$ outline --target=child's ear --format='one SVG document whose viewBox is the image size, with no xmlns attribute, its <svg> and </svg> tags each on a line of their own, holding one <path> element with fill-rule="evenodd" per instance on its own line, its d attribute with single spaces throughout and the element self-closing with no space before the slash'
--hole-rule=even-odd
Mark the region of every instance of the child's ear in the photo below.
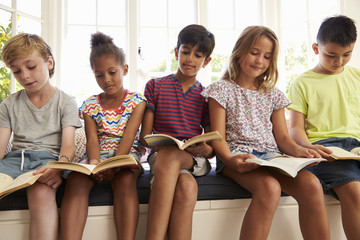
<svg viewBox="0 0 360 240">
<path fill-rule="evenodd" d="M 204 62 L 202 66 L 204 69 L 211 60 L 211 57 L 208 57 Z"/>
<path fill-rule="evenodd" d="M 48 70 L 52 70 L 54 67 L 54 61 L 52 56 L 49 56 L 47 63 L 48 67 Z"/>
<path fill-rule="evenodd" d="M 123 74 L 124 76 L 127 75 L 128 71 L 128 67 L 129 69 L 128 64 L 125 64 L 123 67 Z"/>
<path fill-rule="evenodd" d="M 312 48 L 315 54 L 319 54 L 319 48 L 317 43 L 313 43 L 312 46 Z"/>
<path fill-rule="evenodd" d="M 178 50 L 175 46 L 174 53 L 175 51 L 175 58 L 177 62 L 178 60 Z"/>
</svg>

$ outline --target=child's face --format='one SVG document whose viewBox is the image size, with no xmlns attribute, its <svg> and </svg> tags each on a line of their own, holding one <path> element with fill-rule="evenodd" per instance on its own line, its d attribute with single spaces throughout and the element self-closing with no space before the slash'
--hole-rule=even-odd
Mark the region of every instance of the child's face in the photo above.
<svg viewBox="0 0 360 240">
<path fill-rule="evenodd" d="M 96 80 L 101 89 L 107 94 L 111 95 L 123 90 L 123 77 L 127 74 L 128 70 L 128 65 L 122 65 L 116 60 L 115 56 L 110 54 L 106 54 L 99 57 L 94 61 L 93 70 Z"/>
<path fill-rule="evenodd" d="M 342 72 L 345 65 L 350 61 L 352 53 L 354 47 L 354 43 L 351 44 L 345 47 L 335 43 L 328 42 L 324 44 L 318 44 L 314 43 L 312 47 L 315 53 L 315 54 L 319 54 L 319 62 L 315 69 L 316 72 L 322 74 L 337 74 Z"/>
<path fill-rule="evenodd" d="M 42 89 L 47 82 L 48 84 L 49 76 L 49 72 L 54 66 L 54 62 L 50 56 L 48 60 L 44 61 L 43 57 L 41 57 L 39 53 L 36 49 L 33 53 L 28 56 L 16 58 L 10 65 L 10 68 L 14 76 L 21 86 L 25 88 L 28 93 L 32 92 L 36 92 Z"/>
<path fill-rule="evenodd" d="M 272 60 L 273 47 L 273 43 L 268 37 L 262 36 L 255 43 L 253 49 L 243 58 L 239 62 L 241 70 L 240 77 L 245 77 L 249 79 L 255 80 L 259 76 L 263 74 L 268 68 Z"/>
<path fill-rule="evenodd" d="M 198 47 L 197 45 L 193 47 L 191 45 L 187 44 L 181 44 L 179 49 L 175 48 L 175 56 L 178 63 L 179 68 L 183 75 L 188 76 L 194 76 L 199 72 L 201 68 L 203 68 L 210 62 L 211 58 L 209 57 L 205 60 L 205 56 L 202 52 L 198 51 Z"/>
</svg>

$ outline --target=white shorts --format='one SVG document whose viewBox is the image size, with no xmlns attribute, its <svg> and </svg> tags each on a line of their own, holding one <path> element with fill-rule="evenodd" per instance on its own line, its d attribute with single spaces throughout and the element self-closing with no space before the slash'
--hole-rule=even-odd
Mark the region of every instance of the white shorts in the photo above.
<svg viewBox="0 0 360 240">
<path fill-rule="evenodd" d="M 195 163 L 192 169 L 182 169 L 180 170 L 180 174 L 182 173 L 186 173 L 191 174 L 194 176 L 201 176 L 205 175 L 209 173 L 211 169 L 211 167 L 210 163 L 207 158 L 203 157 L 196 157 L 192 156 L 194 160 L 194 164 Z M 152 179 L 154 175 L 154 166 L 157 152 L 156 152 L 149 154 L 148 159 L 147 159 L 150 166 L 150 175 Z"/>
</svg>

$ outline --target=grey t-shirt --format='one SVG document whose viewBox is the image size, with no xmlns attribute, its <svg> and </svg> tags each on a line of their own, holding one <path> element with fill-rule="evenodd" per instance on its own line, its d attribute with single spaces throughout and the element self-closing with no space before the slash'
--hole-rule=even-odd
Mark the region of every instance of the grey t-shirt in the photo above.
<svg viewBox="0 0 360 240">
<path fill-rule="evenodd" d="M 50 151 L 53 154 L 58 155 L 60 151 L 62 135 L 62 128 L 72 126 L 77 127 L 81 127 L 81 123 L 78 116 L 78 112 L 76 103 L 71 97 L 57 88 L 55 93 L 49 101 L 40 109 L 34 106 L 28 97 L 25 90 L 21 90 L 11 95 L 0 104 L 0 127 L 9 128 L 13 131 L 13 142 L 12 151 L 19 150 Z"/>
</svg>

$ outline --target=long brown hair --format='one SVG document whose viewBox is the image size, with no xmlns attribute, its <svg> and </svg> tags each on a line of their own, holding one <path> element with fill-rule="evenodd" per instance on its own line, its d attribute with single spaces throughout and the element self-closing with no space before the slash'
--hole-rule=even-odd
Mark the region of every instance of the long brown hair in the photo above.
<svg viewBox="0 0 360 240">
<path fill-rule="evenodd" d="M 221 79 L 228 80 L 235 80 L 240 74 L 241 70 L 239 62 L 246 57 L 246 55 L 250 53 L 255 44 L 257 40 L 264 36 L 270 39 L 273 43 L 273 48 L 271 60 L 270 64 L 268 68 L 262 75 L 258 76 L 257 81 L 258 79 L 259 90 L 268 91 L 275 87 L 278 77 L 277 61 L 279 49 L 279 45 L 277 37 L 275 33 L 270 29 L 266 27 L 262 26 L 250 26 L 243 30 L 234 47 L 231 55 L 229 61 L 227 69 L 223 75 Z"/>
</svg>

